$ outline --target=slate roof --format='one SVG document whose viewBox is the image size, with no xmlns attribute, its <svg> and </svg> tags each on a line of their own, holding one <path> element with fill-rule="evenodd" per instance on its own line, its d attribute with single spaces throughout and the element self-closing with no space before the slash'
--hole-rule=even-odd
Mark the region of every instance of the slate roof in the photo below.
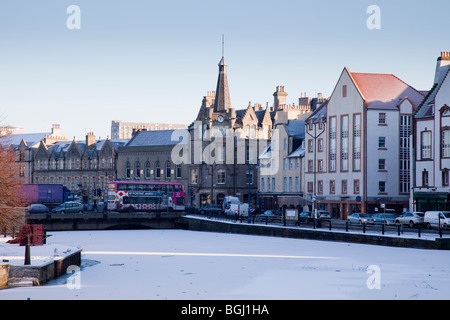
<svg viewBox="0 0 450 320">
<path fill-rule="evenodd" d="M 55 152 L 56 154 L 65 153 L 69 148 L 73 141 L 61 141 L 63 142 L 58 142 L 50 146 L 48 149 L 50 153 Z M 81 145 L 81 141 L 78 141 L 77 144 L 79 144 L 79 145 L 81 149 L 80 143 Z M 83 147 L 82 152 L 84 149 Z"/>
<path fill-rule="evenodd" d="M 248 108 L 244 109 L 239 109 L 235 111 L 236 113 L 236 122 L 234 122 L 238 125 L 242 125 L 242 121 L 244 116 L 248 109 Z M 258 120 L 258 126 L 261 127 L 262 125 L 262 121 L 264 120 L 265 112 L 266 114 L 266 109 L 263 109 L 255 111 L 255 114 Z M 269 112 L 270 117 L 273 119 L 273 113 L 271 112 Z"/>
<path fill-rule="evenodd" d="M 415 115 L 416 118 L 433 117 L 434 115 L 434 108 L 433 108 L 436 95 L 445 81 L 448 76 L 449 78 L 450 71 L 450 67 L 445 74 L 445 75 L 439 83 L 435 83 L 431 89 L 425 97 L 419 107 Z"/>
<path fill-rule="evenodd" d="M 258 157 L 258 159 L 270 159 L 271 157 L 271 142 L 268 142 L 267 146 L 263 149 Z"/>
<path fill-rule="evenodd" d="M 73 141 L 61 141 L 63 142 L 58 142 L 47 148 L 50 154 L 54 152 L 56 157 L 63 156 L 69 149 Z M 96 140 L 95 144 L 95 148 L 91 148 L 86 152 L 90 158 L 95 150 L 100 151 L 103 147 L 106 140 Z M 118 147 L 124 146 L 130 140 L 126 139 L 114 139 L 110 142 L 117 153 Z M 78 141 L 75 141 L 80 149 L 83 155 L 86 151 L 86 141 L 82 140 Z"/>
<path fill-rule="evenodd" d="M 137 133 L 126 145 L 126 147 L 149 146 L 172 146 L 177 144 L 181 141 L 172 141 L 172 134 L 177 130 L 159 130 L 155 131 L 142 131 Z"/>
<path fill-rule="evenodd" d="M 288 120 L 288 124 L 286 126 L 285 125 L 288 136 L 297 138 L 302 139 L 306 138 L 305 137 L 305 121 L 303 120 Z"/>
<path fill-rule="evenodd" d="M 305 149 L 301 146 L 300 145 L 297 149 L 288 155 L 288 158 L 292 158 L 303 157 L 305 156 Z"/>
<path fill-rule="evenodd" d="M 327 114 L 327 107 L 329 100 L 328 98 L 327 100 L 322 103 L 310 116 L 306 118 L 306 121 L 309 121 L 311 118 L 313 121 L 313 123 L 318 123 L 319 119 L 320 119 L 324 122 L 326 122 Z"/>
<path fill-rule="evenodd" d="M 0 140 L 2 144 L 7 145 L 17 146 L 20 145 L 21 141 L 24 140 L 29 147 L 30 147 L 40 143 L 39 142 L 47 136 L 51 134 L 52 133 L 32 133 L 28 134 L 12 134 L 5 137 L 2 137 Z"/>
</svg>

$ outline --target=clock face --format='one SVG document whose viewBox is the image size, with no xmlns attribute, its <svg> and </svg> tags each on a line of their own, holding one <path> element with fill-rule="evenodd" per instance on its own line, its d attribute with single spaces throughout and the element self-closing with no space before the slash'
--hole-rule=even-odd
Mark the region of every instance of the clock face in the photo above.
<svg viewBox="0 0 450 320">
<path fill-rule="evenodd" d="M 219 116 L 218 119 L 219 122 L 223 122 L 224 121 L 224 117 L 223 116 Z"/>
</svg>

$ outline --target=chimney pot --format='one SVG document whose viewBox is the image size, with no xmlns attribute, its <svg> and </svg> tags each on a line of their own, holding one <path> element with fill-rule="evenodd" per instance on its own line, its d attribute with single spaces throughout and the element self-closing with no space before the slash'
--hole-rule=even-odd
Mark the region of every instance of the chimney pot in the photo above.
<svg viewBox="0 0 450 320">
<path fill-rule="evenodd" d="M 440 58 L 437 60 L 448 60 L 450 57 L 450 52 L 441 52 Z"/>
</svg>

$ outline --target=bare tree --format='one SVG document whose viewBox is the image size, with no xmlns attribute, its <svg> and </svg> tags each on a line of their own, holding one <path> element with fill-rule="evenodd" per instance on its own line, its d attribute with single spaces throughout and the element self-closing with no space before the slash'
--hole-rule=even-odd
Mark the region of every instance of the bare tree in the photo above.
<svg viewBox="0 0 450 320">
<path fill-rule="evenodd" d="M 2 231 L 9 229 L 15 229 L 23 218 L 23 210 L 18 209 L 24 205 L 23 197 L 21 192 L 21 188 L 24 182 L 20 177 L 19 172 L 20 168 L 16 160 L 16 156 L 15 151 L 7 145 L 2 143 L 3 138 L 0 138 L 0 227 Z"/>
</svg>

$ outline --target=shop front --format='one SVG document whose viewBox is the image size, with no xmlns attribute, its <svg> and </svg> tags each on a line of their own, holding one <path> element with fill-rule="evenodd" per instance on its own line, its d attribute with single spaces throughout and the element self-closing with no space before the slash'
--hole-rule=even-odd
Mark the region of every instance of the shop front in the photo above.
<svg viewBox="0 0 450 320">
<path fill-rule="evenodd" d="M 416 192 L 413 196 L 414 205 L 415 207 L 415 211 L 423 212 L 428 211 L 435 211 L 439 210 L 446 211 L 450 211 L 450 194 L 445 192 Z"/>
<path fill-rule="evenodd" d="M 362 210 L 363 204 L 360 196 L 350 197 L 352 196 L 317 196 L 316 199 L 316 206 L 318 210 L 324 210 L 329 212 L 332 219 L 338 219 L 345 220 L 351 214 L 355 212 L 364 212 L 360 210 Z"/>
<path fill-rule="evenodd" d="M 300 210 L 297 212 L 302 212 L 304 207 L 307 206 L 311 207 L 312 203 L 308 200 L 304 198 L 299 194 L 281 194 L 277 193 L 277 194 L 264 193 L 258 195 L 258 202 L 261 213 L 267 210 L 280 210 L 283 208 L 295 208 Z"/>
</svg>

